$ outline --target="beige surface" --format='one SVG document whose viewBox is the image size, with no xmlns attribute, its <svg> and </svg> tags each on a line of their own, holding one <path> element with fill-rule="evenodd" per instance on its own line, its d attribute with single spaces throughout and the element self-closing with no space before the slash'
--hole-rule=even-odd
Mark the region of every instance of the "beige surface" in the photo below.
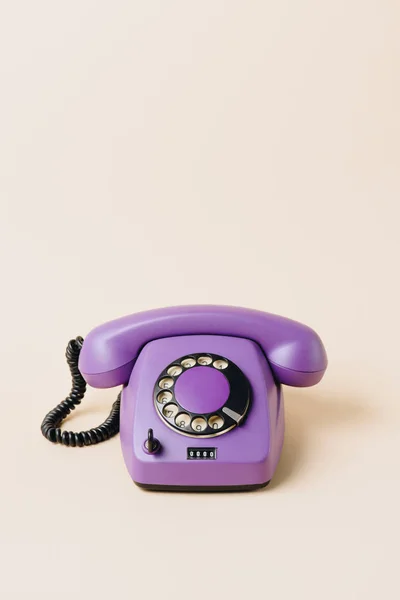
<svg viewBox="0 0 400 600">
<path fill-rule="evenodd" d="M 1 327 L 1 598 L 149 598 L 214 598 L 395 599 L 399 597 L 398 558 L 400 482 L 399 326 L 400 70 L 399 8 L 395 1 L 340 0 L 335 2 L 109 1 L 38 2 L 3 3 L 0 21 L 0 181 L 2 266 Z M 119 440 L 85 450 L 52 447 L 40 435 L 39 426 L 44 413 L 68 392 L 69 378 L 62 353 L 68 339 L 114 317 L 157 306 L 199 302 L 243 305 L 279 313 L 311 324 L 325 340 L 331 365 L 324 381 L 316 389 L 286 391 L 287 438 L 278 472 L 269 490 L 248 495 L 176 495 L 143 493 L 132 484 L 121 458 Z M 106 413 L 117 391 L 90 391 L 86 404 L 69 422 L 76 429 L 97 424 Z"/>
</svg>

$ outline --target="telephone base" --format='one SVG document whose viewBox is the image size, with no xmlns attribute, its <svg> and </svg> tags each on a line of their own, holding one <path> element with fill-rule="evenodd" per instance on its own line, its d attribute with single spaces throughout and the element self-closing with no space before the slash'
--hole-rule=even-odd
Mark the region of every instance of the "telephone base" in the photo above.
<svg viewBox="0 0 400 600">
<path fill-rule="evenodd" d="M 267 487 L 271 480 L 258 484 L 241 485 L 233 486 L 191 486 L 169 485 L 147 484 L 136 482 L 133 482 L 142 489 L 150 491 L 184 492 L 246 492 L 253 491 Z"/>
</svg>

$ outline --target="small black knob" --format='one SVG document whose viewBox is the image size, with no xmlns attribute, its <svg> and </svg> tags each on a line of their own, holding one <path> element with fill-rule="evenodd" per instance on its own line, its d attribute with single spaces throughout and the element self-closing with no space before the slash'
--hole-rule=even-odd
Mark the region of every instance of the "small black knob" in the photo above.
<svg viewBox="0 0 400 600">
<path fill-rule="evenodd" d="M 147 440 L 146 440 L 144 445 L 146 450 L 149 454 L 153 454 L 157 453 L 160 449 L 161 445 L 158 439 L 154 438 L 153 430 L 150 427 L 148 430 L 148 435 Z"/>
</svg>

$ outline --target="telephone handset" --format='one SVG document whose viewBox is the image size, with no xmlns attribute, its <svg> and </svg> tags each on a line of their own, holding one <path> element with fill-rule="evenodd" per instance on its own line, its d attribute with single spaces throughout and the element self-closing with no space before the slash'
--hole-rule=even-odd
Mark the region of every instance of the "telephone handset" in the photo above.
<svg viewBox="0 0 400 600">
<path fill-rule="evenodd" d="M 156 309 L 124 317 L 99 326 L 90 332 L 85 340 L 77 338 L 69 343 L 66 354 L 73 381 L 71 394 L 46 416 L 42 424 L 42 433 L 50 441 L 70 446 L 91 445 L 108 439 L 120 431 L 123 456 L 129 472 L 135 483 L 144 488 L 155 490 L 249 490 L 263 487 L 269 483 L 279 461 L 284 435 L 283 398 L 281 384 L 302 387 L 316 385 L 322 378 L 327 366 L 325 349 L 318 335 L 309 327 L 283 317 L 245 308 L 206 305 Z M 60 424 L 82 399 L 86 389 L 86 384 L 100 388 L 124 386 L 104 424 L 85 432 L 76 433 L 60 430 Z"/>
</svg>

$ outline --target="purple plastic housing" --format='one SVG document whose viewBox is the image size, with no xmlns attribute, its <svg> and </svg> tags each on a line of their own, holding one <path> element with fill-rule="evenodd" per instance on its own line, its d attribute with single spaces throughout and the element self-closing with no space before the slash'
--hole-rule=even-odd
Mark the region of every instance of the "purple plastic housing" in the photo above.
<svg viewBox="0 0 400 600">
<path fill-rule="evenodd" d="M 125 386 L 122 395 L 120 429 L 123 454 L 129 473 L 137 484 L 154 489 L 243 489 L 263 486 L 270 480 L 276 468 L 282 448 L 284 428 L 283 399 L 280 383 L 296 386 L 310 386 L 319 382 L 327 367 L 326 353 L 319 337 L 312 329 L 283 317 L 244 308 L 216 306 L 187 306 L 154 310 L 125 317 L 103 325 L 89 333 L 81 351 L 79 367 L 87 382 L 94 387 Z M 236 364 L 248 380 L 251 390 L 251 403 L 244 421 L 229 431 L 210 438 L 190 437 L 168 426 L 157 411 L 153 399 L 154 386 L 161 372 L 180 357 L 198 353 L 221 355 Z M 208 370 L 177 380 L 176 391 L 182 405 L 199 406 L 199 413 L 224 401 L 227 388 L 218 377 L 223 377 L 223 371 L 211 375 Z M 200 449 L 214 447 L 217 457 L 213 460 L 188 461 L 188 448 Z M 144 445 L 150 427 L 161 444 L 161 451 L 149 455 Z M 203 399 L 199 389 L 208 390 L 208 397 Z"/>
<path fill-rule="evenodd" d="M 265 484 L 270 480 L 278 462 L 283 440 L 284 421 L 283 416 L 283 401 L 280 386 L 276 386 L 270 369 L 259 346 L 253 342 L 245 339 L 216 336 L 185 336 L 153 341 L 146 345 L 139 357 L 129 383 L 123 392 L 121 414 L 121 441 L 124 458 L 129 472 L 136 483 L 159 486 L 229 487 Z M 156 413 L 152 400 L 152 394 L 155 380 L 165 365 L 185 354 L 208 351 L 220 354 L 237 364 L 251 383 L 252 389 L 252 399 L 247 418 L 243 424 L 224 434 L 211 438 L 203 439 L 188 437 L 167 427 Z M 212 461 L 187 461 L 187 447 L 203 448 L 211 446 L 216 448 L 217 459 Z M 154 456 L 146 454 L 143 449 L 149 426 L 153 429 L 155 437 L 161 442 L 162 451 Z"/>
</svg>

